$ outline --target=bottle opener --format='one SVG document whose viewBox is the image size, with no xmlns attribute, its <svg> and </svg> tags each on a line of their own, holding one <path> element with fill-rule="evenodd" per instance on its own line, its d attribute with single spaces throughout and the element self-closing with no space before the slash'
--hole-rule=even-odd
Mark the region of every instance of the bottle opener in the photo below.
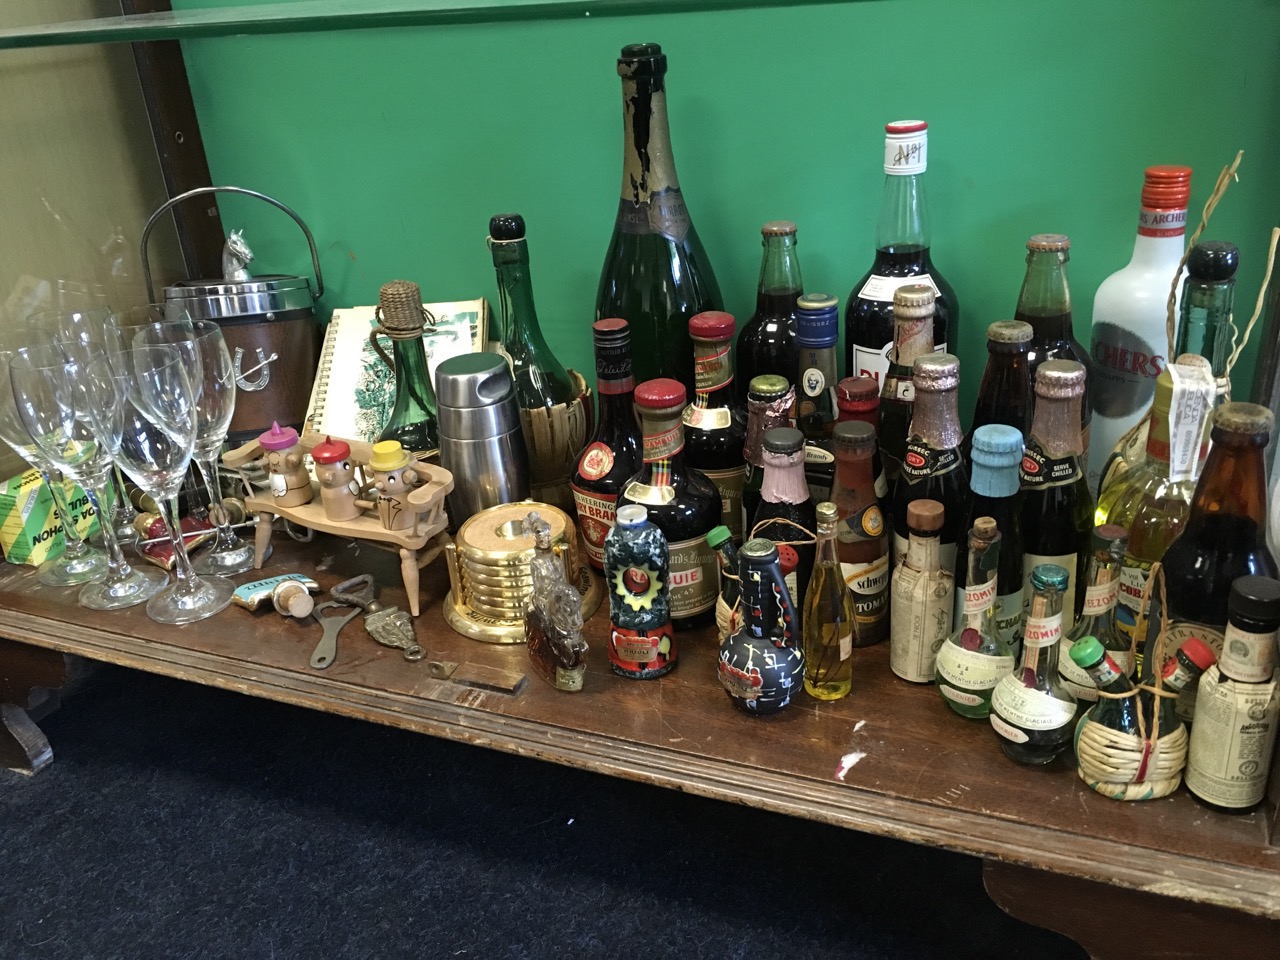
<svg viewBox="0 0 1280 960">
<path fill-rule="evenodd" d="M 359 607 L 347 613 L 325 617 L 322 612 L 330 608 L 349 605 L 335 599 L 316 605 L 312 612 L 313 618 L 323 626 L 323 635 L 310 660 L 310 665 L 317 669 L 324 669 L 331 665 L 336 657 L 337 637 L 342 628 L 360 612 Z"/>
<path fill-rule="evenodd" d="M 425 649 L 418 644 L 410 615 L 394 606 L 386 606 L 376 599 L 376 587 L 371 575 L 365 574 L 340 583 L 329 591 L 335 602 L 351 605 L 361 609 L 365 612 L 364 624 L 369 635 L 379 644 L 403 651 L 406 661 L 415 662 L 422 660 L 425 655 Z"/>
</svg>

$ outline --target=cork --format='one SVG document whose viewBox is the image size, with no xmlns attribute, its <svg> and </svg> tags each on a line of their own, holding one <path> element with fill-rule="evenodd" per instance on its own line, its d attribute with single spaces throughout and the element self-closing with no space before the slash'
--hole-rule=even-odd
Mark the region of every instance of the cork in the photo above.
<svg viewBox="0 0 1280 960">
<path fill-rule="evenodd" d="M 907 507 L 907 522 L 910 530 L 923 533 L 932 533 L 940 530 L 944 521 L 944 505 L 936 500 L 920 499 L 909 503 Z"/>
<path fill-rule="evenodd" d="M 975 519 L 972 529 L 972 534 L 975 538 L 986 541 L 992 540 L 996 535 L 998 528 L 997 524 L 994 518 L 987 516 L 983 516 Z"/>
</svg>

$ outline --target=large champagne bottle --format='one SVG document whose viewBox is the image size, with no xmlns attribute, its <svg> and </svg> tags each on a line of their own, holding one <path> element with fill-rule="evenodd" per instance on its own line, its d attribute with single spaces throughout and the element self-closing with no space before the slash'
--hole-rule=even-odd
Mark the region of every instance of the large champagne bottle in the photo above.
<svg viewBox="0 0 1280 960">
<path fill-rule="evenodd" d="M 697 313 L 724 308 L 718 284 L 684 202 L 672 155 L 665 100 L 666 58 L 658 44 L 647 43 L 624 46 L 617 64 L 623 91 L 623 168 L 618 216 L 601 273 L 596 302 L 596 319 L 619 317 L 629 321 L 636 349 L 633 356 L 635 377 L 640 382 L 661 377 L 677 378 L 691 394 L 694 389 L 692 344 L 687 321 Z"/>
<path fill-rule="evenodd" d="M 893 301 L 896 288 L 911 283 L 933 286 L 938 300 L 933 339 L 935 350 L 946 353 L 950 337 L 958 335 L 959 309 L 954 290 L 931 262 L 929 216 L 925 196 L 925 174 L 927 167 L 927 124 L 922 121 L 903 121 L 886 124 L 884 163 L 885 180 L 875 237 L 876 255 L 871 268 L 854 287 L 845 306 L 846 369 L 852 376 L 869 375 L 882 382 L 889 367 L 889 352 L 893 344 Z"/>
</svg>

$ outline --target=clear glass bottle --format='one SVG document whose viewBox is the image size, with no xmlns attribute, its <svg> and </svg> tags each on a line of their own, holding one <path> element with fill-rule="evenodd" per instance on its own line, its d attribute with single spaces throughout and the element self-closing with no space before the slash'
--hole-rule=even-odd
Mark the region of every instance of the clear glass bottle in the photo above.
<svg viewBox="0 0 1280 960">
<path fill-rule="evenodd" d="M 949 569 L 941 564 L 939 537 L 945 523 L 944 508 L 938 500 L 914 500 L 907 509 L 910 538 L 908 549 L 892 574 L 890 623 L 891 627 L 890 667 L 896 675 L 911 682 L 926 683 L 934 680 L 937 653 L 951 632 L 954 585 L 954 578 Z"/>
<path fill-rule="evenodd" d="M 906 284 L 924 284 L 933 288 L 939 300 L 934 319 L 933 342 L 936 349 L 945 353 L 950 337 L 959 335 L 960 308 L 954 290 L 932 262 L 929 219 L 925 193 L 925 174 L 927 167 L 927 124 L 923 121 L 900 121 L 886 124 L 884 164 L 885 181 L 875 235 L 876 255 L 870 270 L 855 285 L 847 301 L 845 314 L 846 370 L 852 375 L 868 375 L 883 383 L 889 366 L 889 351 L 893 344 L 893 302 L 895 289 Z"/>
<path fill-rule="evenodd" d="M 393 355 L 388 359 L 375 339 L 375 346 L 395 372 L 396 391 L 392 411 L 377 439 L 398 441 L 404 449 L 414 454 L 423 454 L 438 450 L 439 444 L 437 420 L 438 405 L 428 369 L 422 337 L 427 318 L 418 285 L 408 281 L 393 281 L 381 287 L 378 311 L 378 323 L 391 339 Z"/>
<path fill-rule="evenodd" d="M 1198 636 L 1222 656 L 1231 587 L 1236 578 L 1247 576 L 1278 577 L 1280 571 L 1265 542 L 1266 496 L 1263 454 L 1275 422 L 1270 411 L 1258 405 L 1231 401 L 1213 412 L 1212 447 L 1194 494 L 1186 525 L 1161 558 L 1167 592 L 1167 633 L 1172 653 L 1186 636 Z M 1196 696 L 1194 684 L 1179 697 L 1178 710 L 1183 719 L 1194 720 Z"/>
<path fill-rule="evenodd" d="M 524 520 L 524 533 L 534 539 L 535 557 L 529 562 L 533 588 L 525 606 L 524 624 L 527 653 L 535 673 L 560 691 L 577 692 L 582 691 L 588 646 L 582 635 L 581 594 L 567 580 L 564 560 L 553 550 L 550 524 L 534 512 L 530 512 Z"/>
<path fill-rule="evenodd" d="M 1209 361 L 1215 381 L 1215 404 L 1230 400 L 1230 379 L 1227 373 L 1227 363 L 1234 345 L 1232 319 L 1235 289 L 1235 276 L 1239 263 L 1239 250 L 1234 244 L 1223 241 L 1203 241 L 1196 244 L 1187 255 L 1186 276 L 1183 282 L 1179 318 L 1175 339 L 1175 356 L 1188 353 L 1200 355 Z"/>
<path fill-rule="evenodd" d="M 993 692 L 989 717 L 992 727 L 1005 754 L 1019 763 L 1038 765 L 1050 763 L 1070 746 L 1076 710 L 1076 698 L 1060 683 L 1058 666 L 1059 644 L 1062 634 L 1064 593 L 1068 587 L 1069 573 L 1064 567 L 1042 563 L 1034 568 L 1031 579 L 1032 598 L 1023 633 L 1023 647 L 1019 663 L 1011 675 L 1001 680 Z"/>
<path fill-rule="evenodd" d="M 743 499 L 744 522 L 748 529 L 759 505 L 764 472 L 763 437 L 769 430 L 790 425 L 790 413 L 794 403 L 794 393 L 787 378 L 773 374 L 767 374 L 752 378 L 748 395 L 747 433 L 743 451 L 746 465 Z"/>
<path fill-rule="evenodd" d="M 901 473 L 910 437 L 915 397 L 913 370 L 916 359 L 933 354 L 933 319 L 936 312 L 936 300 L 932 287 L 910 284 L 896 289 L 893 301 L 894 343 L 886 372 L 881 378 L 880 415 L 877 427 L 878 442 L 890 490 L 894 488 Z"/>
<path fill-rule="evenodd" d="M 796 426 L 804 433 L 806 441 L 805 457 L 806 475 L 814 503 L 829 499 L 835 468 L 831 435 L 837 418 L 836 388 L 838 377 L 839 304 L 837 298 L 823 293 L 803 294 L 797 301 L 796 341 L 798 364 L 795 372 L 797 389 Z"/>
<path fill-rule="evenodd" d="M 1003 424 L 1016 428 L 1024 439 L 1029 435 L 1034 405 L 1034 386 L 1028 355 L 1034 331 L 1029 324 L 1019 321 L 997 321 L 988 326 L 987 333 L 988 357 L 979 388 L 971 426 L 963 441 L 961 451 L 966 463 L 970 463 L 973 435 L 976 430 L 987 424 Z"/>
<path fill-rule="evenodd" d="M 1050 360 L 1039 366 L 1036 376 L 1036 404 L 1031 434 L 1021 466 L 1021 514 L 1024 548 L 1024 574 L 1028 585 L 1035 566 L 1052 563 L 1068 570 L 1068 582 L 1064 588 L 1063 619 L 1066 629 L 1071 627 L 1083 606 L 1084 592 L 1078 588 L 1086 574 L 1095 505 L 1084 475 L 1083 448 L 1079 426 L 1079 409 L 1084 397 L 1086 373 L 1082 364 L 1067 360 Z M 1025 603 L 1029 608 L 1032 591 L 1024 587 Z"/>
<path fill-rule="evenodd" d="M 837 469 L 831 497 L 837 509 L 837 551 L 844 579 L 851 594 L 858 626 L 854 639 L 855 645 L 868 646 L 889 638 L 890 556 L 888 532 L 875 487 L 874 468 L 875 434 L 871 425 L 863 421 L 845 421 L 837 424 L 833 435 Z"/>
<path fill-rule="evenodd" d="M 1020 630 L 1024 609 L 1024 556 L 1019 497 L 1020 487 L 1019 469 L 1023 453 L 1023 435 L 1015 428 L 1002 424 L 986 424 L 973 433 L 972 468 L 970 479 L 971 500 L 966 525 L 971 530 L 979 518 L 989 517 L 994 520 L 1000 533 L 995 617 L 997 630 L 1016 658 L 1020 645 Z M 965 537 L 958 546 L 955 571 L 957 583 L 966 582 L 969 568 L 968 541 Z M 954 618 L 955 623 L 963 622 L 963 592 L 958 590 Z"/>
<path fill-rule="evenodd" d="M 597 570 L 603 570 L 604 544 L 615 518 L 617 499 L 626 481 L 639 469 L 641 462 L 641 436 L 634 409 L 635 384 L 632 368 L 629 326 L 624 319 L 610 318 L 593 323 L 597 378 L 598 414 L 595 431 L 579 456 L 571 484 L 579 526 L 588 559 Z"/>
<path fill-rule="evenodd" d="M 644 346 L 634 357 L 636 379 L 640 381 L 663 377 L 678 379 L 689 392 L 694 389 L 692 350 L 687 324 L 692 315 L 724 307 L 712 267 L 688 212 L 674 164 L 665 95 L 666 57 L 657 43 L 639 43 L 623 47 L 616 68 L 622 80 L 623 135 L 621 194 L 616 221 L 601 273 L 596 300 L 596 319 L 619 316 L 630 322 L 635 342 Z"/>
<path fill-rule="evenodd" d="M 1185 779 L 1189 792 L 1208 804 L 1230 811 L 1247 811 L 1261 802 L 1266 792 L 1280 717 L 1280 681 L 1276 676 L 1276 643 L 1280 622 L 1280 584 L 1273 577 L 1243 576 L 1232 583 L 1225 645 L 1218 665 L 1209 668 L 1200 680 L 1195 721 L 1192 725 Z"/>
<path fill-rule="evenodd" d="M 968 514 L 970 496 L 968 472 L 960 456 L 959 448 L 962 437 L 958 414 L 959 360 L 951 354 L 942 353 L 916 358 L 913 371 L 915 403 L 906 455 L 894 490 L 893 523 L 895 564 L 907 548 L 907 508 L 911 502 L 926 498 L 940 501 L 947 512 L 940 536 L 940 560 L 947 573 L 954 572 L 958 543 L 967 532 L 961 527 Z"/>
<path fill-rule="evenodd" d="M 758 285 L 755 311 L 738 336 L 736 360 L 740 378 L 738 388 L 741 401 L 745 403 L 750 381 L 759 375 L 772 374 L 783 376 L 790 382 L 796 375 L 797 349 L 797 299 L 804 290 L 797 248 L 797 229 L 795 223 L 788 221 L 769 221 L 761 229 L 763 251 Z"/>
<path fill-rule="evenodd" d="M 615 525 L 606 538 L 604 572 L 610 612 L 610 632 L 608 651 L 611 669 L 617 675 L 633 679 L 654 679 L 671 671 L 677 663 L 677 647 L 671 624 L 669 553 L 666 539 L 658 528 L 648 520 L 648 511 L 638 504 L 618 508 Z"/>
<path fill-rule="evenodd" d="M 1138 230 L 1130 263 L 1105 279 L 1099 287 L 1093 301 L 1090 353 L 1090 397 L 1098 439 L 1085 445 L 1089 453 L 1088 475 L 1091 489 L 1097 489 L 1104 466 L 1123 435 L 1142 419 L 1152 399 L 1156 378 L 1168 361 L 1167 302 L 1183 253 L 1191 168 L 1178 166 L 1152 166 L 1145 171 Z"/>
<path fill-rule="evenodd" d="M 993 688 L 1015 668 L 1012 648 L 1002 636 L 997 621 L 998 571 L 1002 537 L 995 520 L 987 515 L 976 518 L 969 533 L 966 553 L 967 569 L 964 590 L 955 592 L 963 598 L 958 605 L 962 611 L 955 619 L 955 628 L 937 653 L 935 681 L 944 700 L 956 713 L 969 718 L 987 718 Z"/>
<path fill-rule="evenodd" d="M 746 435 L 746 410 L 737 400 L 731 349 L 735 325 L 733 316 L 720 310 L 697 314 L 689 322 L 689 330 L 694 346 L 696 388 L 694 400 L 683 413 L 688 463 L 712 481 L 720 494 L 722 509 L 721 522 L 730 528 L 736 544 L 743 540 L 743 515 L 742 498 L 745 481 L 746 465 L 743 452 Z"/>
<path fill-rule="evenodd" d="M 1135 675 L 1135 664 L 1129 636 L 1118 629 L 1116 613 L 1122 564 L 1128 541 L 1128 532 L 1122 527 L 1108 524 L 1094 529 L 1092 536 L 1092 548 L 1085 580 L 1083 609 L 1072 628 L 1065 633 L 1062 642 L 1064 656 L 1058 657 L 1062 683 L 1073 693 L 1082 710 L 1097 698 L 1097 686 L 1071 655 L 1074 644 L 1085 637 L 1093 637 L 1128 678 Z"/>
<path fill-rule="evenodd" d="M 647 507 L 648 519 L 664 534 L 669 547 L 671 621 L 677 631 L 705 626 L 713 622 L 717 594 L 717 560 L 705 537 L 721 520 L 720 496 L 714 485 L 702 473 L 686 464 L 683 416 L 687 396 L 682 384 L 666 377 L 642 383 L 636 388 L 635 397 L 643 428 L 643 462 L 637 473 L 626 483 L 618 501 L 619 510 L 630 503 Z"/>
<path fill-rule="evenodd" d="M 541 331 L 534 302 L 524 219 L 519 214 L 503 214 L 490 218 L 488 242 L 497 278 L 500 326 L 495 342 L 499 351 L 506 356 L 511 366 L 518 404 L 523 410 L 571 403 L 578 395 L 567 372 L 551 351 Z"/>
<path fill-rule="evenodd" d="M 750 535 L 792 545 L 798 559 L 796 570 L 786 578 L 791 595 L 802 620 L 815 556 L 815 545 L 795 542 L 809 539 L 805 531 L 814 532 L 816 525 L 815 507 L 810 498 L 804 472 L 804 437 L 800 431 L 790 427 L 779 427 L 766 432 L 763 439 L 764 473 L 760 504 L 749 528 Z"/>
<path fill-rule="evenodd" d="M 1033 384 L 1038 367 L 1047 360 L 1072 360 L 1088 368 L 1090 359 L 1074 334 L 1071 298 L 1067 272 L 1069 257 L 1070 239 L 1064 234 L 1038 234 L 1027 240 L 1027 268 L 1015 312 L 1015 320 L 1029 323 L 1035 333 L 1027 357 Z M 1090 448 L 1090 434 L 1092 411 L 1089 394 L 1090 386 L 1086 383 L 1079 414 L 1082 449 L 1087 452 Z"/>
<path fill-rule="evenodd" d="M 816 507 L 817 529 L 816 559 L 806 598 L 802 631 L 805 660 L 805 690 L 819 700 L 839 700 L 850 692 L 852 683 L 852 651 L 856 643 L 858 627 L 851 596 L 845 585 L 836 548 L 837 509 L 834 503 L 825 500 Z"/>
</svg>

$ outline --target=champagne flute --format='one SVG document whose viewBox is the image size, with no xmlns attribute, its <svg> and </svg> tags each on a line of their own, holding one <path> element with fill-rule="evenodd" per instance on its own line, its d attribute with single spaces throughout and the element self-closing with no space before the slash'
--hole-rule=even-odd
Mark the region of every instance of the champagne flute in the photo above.
<svg viewBox="0 0 1280 960">
<path fill-rule="evenodd" d="M 222 576 L 197 576 L 193 569 L 181 534 L 176 499 L 191 461 L 196 440 L 198 398 L 187 372 L 188 363 L 178 345 L 153 344 L 129 348 L 112 357 L 102 356 L 89 365 L 90 382 L 110 381 L 122 398 L 122 437 L 115 457 L 134 482 L 157 501 L 174 550 L 176 583 L 150 599 L 145 612 L 155 621 L 178 625 L 206 618 L 229 606 L 235 585 Z"/>
<path fill-rule="evenodd" d="M 236 382 L 232 360 L 219 325 L 211 320 L 192 321 L 196 347 L 201 360 L 203 383 L 197 408 L 197 429 L 194 458 L 206 484 L 209 497 L 209 517 L 218 527 L 217 541 L 194 560 L 193 567 L 199 574 L 233 575 L 253 569 L 255 553 L 254 544 L 243 540 L 235 534 L 224 506 L 218 474 L 217 464 L 233 413 L 236 399 Z"/>
<path fill-rule="evenodd" d="M 92 389 L 82 365 L 66 361 L 62 350 L 49 344 L 18 349 L 9 360 L 10 388 L 20 418 L 37 447 L 54 465 L 80 483 L 98 514 L 106 552 L 107 575 L 101 581 L 84 585 L 79 595 L 80 604 L 91 609 L 118 609 L 139 604 L 159 592 L 169 580 L 163 572 L 131 568 L 124 556 L 114 532 L 109 512 L 104 511 L 107 482 L 112 463 L 111 448 L 117 442 L 121 399 L 115 390 Z"/>
</svg>

